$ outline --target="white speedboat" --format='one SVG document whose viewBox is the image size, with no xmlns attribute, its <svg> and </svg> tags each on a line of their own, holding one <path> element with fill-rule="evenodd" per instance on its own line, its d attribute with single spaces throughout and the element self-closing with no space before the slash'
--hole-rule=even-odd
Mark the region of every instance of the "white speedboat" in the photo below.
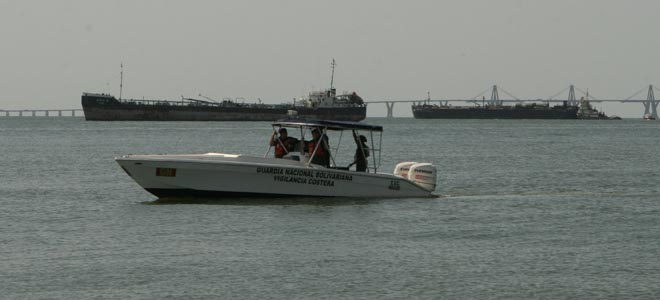
<svg viewBox="0 0 660 300">
<path fill-rule="evenodd" d="M 292 151 L 282 158 L 270 157 L 270 147 L 264 157 L 219 153 L 155 155 L 126 155 L 115 159 L 118 163 L 138 184 L 151 193 L 159 197 L 199 196 L 204 197 L 285 197 L 294 196 L 317 197 L 369 197 L 383 198 L 406 197 L 435 197 L 433 192 L 436 186 L 436 169 L 431 163 L 402 162 L 397 165 L 393 173 L 382 173 L 378 171 L 381 155 L 382 127 L 353 122 L 327 121 L 307 121 L 292 119 L 275 122 L 271 125 L 276 133 L 279 128 L 293 128 L 290 132 L 299 131 L 302 145 L 305 133 L 313 129 L 321 129 L 321 140 L 329 132 L 340 134 L 336 145 L 330 145 L 330 165 L 327 167 L 311 163 L 318 148 L 302 151 L 302 146 L 296 147 L 301 151 Z M 366 133 L 370 138 L 369 166 L 366 172 L 358 172 L 336 165 L 340 162 L 341 136 L 344 131 L 351 131 L 355 134 Z M 346 143 L 355 150 L 356 143 Z"/>
</svg>

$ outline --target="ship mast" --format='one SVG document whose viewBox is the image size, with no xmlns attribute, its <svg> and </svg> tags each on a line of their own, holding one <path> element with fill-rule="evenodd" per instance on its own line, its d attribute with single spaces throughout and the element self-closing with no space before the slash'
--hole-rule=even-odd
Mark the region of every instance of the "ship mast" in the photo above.
<svg viewBox="0 0 660 300">
<path fill-rule="evenodd" d="M 121 68 L 120 75 L 120 90 L 119 99 L 120 101 L 122 97 L 123 83 L 123 63 L 120 63 L 120 70 Z"/>
<path fill-rule="evenodd" d="M 333 59 L 331 65 L 332 69 L 331 80 L 331 84 L 330 88 L 331 90 L 335 88 L 333 87 L 334 79 L 334 73 L 336 64 L 334 58 Z"/>
</svg>

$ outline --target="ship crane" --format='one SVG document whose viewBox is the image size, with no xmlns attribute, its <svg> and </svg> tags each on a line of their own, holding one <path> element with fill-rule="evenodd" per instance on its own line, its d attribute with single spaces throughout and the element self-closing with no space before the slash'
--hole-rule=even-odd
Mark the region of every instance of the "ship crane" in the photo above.
<svg viewBox="0 0 660 300">
<path fill-rule="evenodd" d="M 217 102 L 215 103 L 219 102 L 211 98 L 205 96 L 200 93 L 199 92 L 199 97 L 201 97 L 207 100 L 213 102 Z"/>
<path fill-rule="evenodd" d="M 200 92 L 199 96 L 204 98 L 208 100 L 209 101 L 192 98 L 187 98 L 182 95 L 181 96 L 181 102 L 188 101 L 200 103 L 211 104 L 217 105 L 219 102 L 215 101 L 216 100 L 203 96 Z"/>
</svg>

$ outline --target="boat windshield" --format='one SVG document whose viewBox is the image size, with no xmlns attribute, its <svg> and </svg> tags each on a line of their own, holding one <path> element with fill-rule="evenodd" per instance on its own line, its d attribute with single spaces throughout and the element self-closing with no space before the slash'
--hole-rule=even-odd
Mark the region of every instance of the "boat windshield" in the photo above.
<svg viewBox="0 0 660 300">
<path fill-rule="evenodd" d="M 372 125 L 356 122 L 317 120 L 286 119 L 272 122 L 273 132 L 278 133 L 280 128 L 288 128 L 291 136 L 293 132 L 297 132 L 300 143 L 293 152 L 298 152 L 299 156 L 308 166 L 312 163 L 313 159 L 319 152 L 318 145 L 313 149 L 307 149 L 303 146 L 310 140 L 311 130 L 318 129 L 321 134 L 320 139 L 324 139 L 329 142 L 329 156 L 330 160 L 329 165 L 330 168 L 347 170 L 356 162 L 355 156 L 358 152 L 356 148 L 362 148 L 361 144 L 357 142 L 352 142 L 355 137 L 364 136 L 367 140 L 368 151 L 369 155 L 367 156 L 368 164 L 367 172 L 371 172 L 376 173 L 380 164 L 381 156 L 382 134 L 383 130 L 382 126 Z M 342 146 L 342 137 L 347 130 L 349 142 Z M 274 146 L 270 146 L 265 155 L 266 157 Z"/>
</svg>

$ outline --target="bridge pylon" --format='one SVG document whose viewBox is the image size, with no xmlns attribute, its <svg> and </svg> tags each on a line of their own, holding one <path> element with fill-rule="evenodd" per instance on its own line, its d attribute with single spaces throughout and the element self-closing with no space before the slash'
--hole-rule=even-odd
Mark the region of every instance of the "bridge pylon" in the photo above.
<svg viewBox="0 0 660 300">
<path fill-rule="evenodd" d="M 659 103 L 655 98 L 653 89 L 654 89 L 653 85 L 649 85 L 647 96 L 647 99 L 644 101 L 642 103 L 644 107 L 644 116 L 650 115 L 651 116 L 657 119 L 658 117 L 657 111 L 657 107 Z"/>
<path fill-rule="evenodd" d="M 493 85 L 491 96 L 491 98 L 489 102 L 490 105 L 494 106 L 501 105 L 502 103 L 499 98 L 499 95 L 497 85 Z"/>
<path fill-rule="evenodd" d="M 651 116 L 657 119 L 658 119 L 657 107 L 659 103 L 655 98 L 654 96 L 653 85 L 649 85 L 649 88 L 647 96 L 647 100 L 644 104 L 645 108 L 645 114 L 649 114 L 649 107 Z"/>
<path fill-rule="evenodd" d="M 387 118 L 393 118 L 393 109 L 395 102 L 386 102 L 385 104 L 387 108 Z"/>
<path fill-rule="evenodd" d="M 567 105 L 570 106 L 577 106 L 578 104 L 577 100 L 575 96 L 575 90 L 574 85 L 571 84 L 569 90 L 568 98 L 567 101 Z"/>
</svg>

